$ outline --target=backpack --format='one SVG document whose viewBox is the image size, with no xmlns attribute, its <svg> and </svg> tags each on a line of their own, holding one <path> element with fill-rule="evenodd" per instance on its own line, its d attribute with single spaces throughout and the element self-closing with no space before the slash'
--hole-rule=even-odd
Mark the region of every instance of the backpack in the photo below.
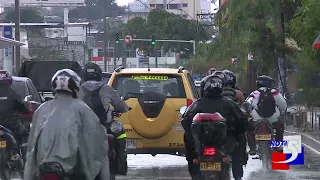
<svg viewBox="0 0 320 180">
<path fill-rule="evenodd" d="M 90 91 L 84 87 L 83 86 L 84 93 L 85 91 L 85 97 L 84 95 L 83 101 L 93 110 L 100 120 L 100 123 L 104 125 L 106 121 L 107 116 L 107 112 L 105 110 L 101 101 L 101 99 L 99 93 L 101 89 L 104 86 L 102 86 L 97 89 L 93 91 Z"/>
<path fill-rule="evenodd" d="M 257 108 L 256 110 L 259 115 L 263 118 L 268 118 L 272 116 L 276 111 L 275 109 L 276 107 L 276 102 L 274 98 L 270 88 L 266 88 L 268 89 L 266 91 L 260 90 L 258 90 L 260 93 L 259 99 L 257 104 Z"/>
<path fill-rule="evenodd" d="M 223 96 L 228 98 L 238 103 L 238 99 L 236 90 L 230 87 L 226 87 L 224 88 L 223 89 L 222 94 Z"/>
</svg>

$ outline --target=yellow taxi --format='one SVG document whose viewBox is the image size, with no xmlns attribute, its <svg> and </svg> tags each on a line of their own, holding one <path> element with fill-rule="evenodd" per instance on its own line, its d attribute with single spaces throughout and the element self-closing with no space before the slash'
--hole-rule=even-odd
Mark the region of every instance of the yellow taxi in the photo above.
<svg viewBox="0 0 320 180">
<path fill-rule="evenodd" d="M 130 68 L 126 69 L 119 67 L 112 75 L 108 83 L 112 87 L 117 91 L 120 96 L 126 96 L 130 98 L 125 102 L 133 109 L 116 119 L 121 120 L 124 126 L 127 136 L 127 152 L 133 154 L 149 154 L 153 155 L 160 154 L 179 154 L 184 152 L 184 146 L 183 137 L 184 131 L 179 118 L 179 111 L 182 106 L 190 106 L 194 100 L 200 98 L 190 73 L 182 67 L 178 69 L 162 68 Z"/>
</svg>

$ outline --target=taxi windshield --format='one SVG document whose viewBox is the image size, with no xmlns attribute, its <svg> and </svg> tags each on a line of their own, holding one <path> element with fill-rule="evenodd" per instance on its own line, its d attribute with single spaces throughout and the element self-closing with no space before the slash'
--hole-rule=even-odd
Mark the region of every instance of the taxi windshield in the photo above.
<svg viewBox="0 0 320 180">
<path fill-rule="evenodd" d="M 167 75 L 163 74 L 159 75 L 141 74 L 121 74 L 116 76 L 112 84 L 112 86 L 119 94 L 121 96 L 128 94 L 132 97 L 137 97 L 142 94 L 146 92 L 153 92 L 157 93 L 162 94 L 169 98 L 186 98 L 186 94 L 184 89 L 183 82 L 181 77 L 176 75 Z"/>
</svg>

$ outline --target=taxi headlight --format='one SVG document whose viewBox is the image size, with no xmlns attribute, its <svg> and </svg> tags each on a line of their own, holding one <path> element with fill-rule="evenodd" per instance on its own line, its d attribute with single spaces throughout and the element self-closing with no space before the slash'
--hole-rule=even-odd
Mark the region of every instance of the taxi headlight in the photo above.
<svg viewBox="0 0 320 180">
<path fill-rule="evenodd" d="M 120 121 L 113 121 L 110 128 L 113 133 L 118 133 L 123 129 L 123 125 L 122 124 Z"/>
<path fill-rule="evenodd" d="M 0 135 L 3 135 L 4 133 L 1 129 L 0 131 Z"/>
</svg>

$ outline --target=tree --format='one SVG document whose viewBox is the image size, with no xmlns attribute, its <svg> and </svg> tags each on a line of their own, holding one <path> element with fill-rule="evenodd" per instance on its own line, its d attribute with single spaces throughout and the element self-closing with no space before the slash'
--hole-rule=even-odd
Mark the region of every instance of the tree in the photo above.
<svg viewBox="0 0 320 180">
<path fill-rule="evenodd" d="M 71 10 L 69 16 L 70 14 L 70 18 L 83 18 L 89 20 L 94 20 L 103 19 L 104 15 L 104 12 L 106 12 L 107 16 L 114 17 L 121 15 L 124 13 L 124 8 L 117 6 L 117 3 L 116 5 L 115 0 L 85 0 L 86 6 L 82 7 L 78 7 Z M 105 8 L 105 3 L 107 3 L 107 8 Z"/>
<path fill-rule="evenodd" d="M 33 8 L 22 8 L 20 11 L 20 22 L 23 23 L 38 23 L 43 22 L 44 19 L 43 18 L 38 10 Z M 16 14 L 14 9 L 12 8 L 10 8 L 6 13 L 4 20 L 4 22 L 9 23 L 13 23 L 15 22 L 15 18 Z"/>
<path fill-rule="evenodd" d="M 299 47 L 297 64 L 298 64 L 298 72 L 297 78 L 299 87 L 303 89 L 303 94 L 309 104 L 314 103 L 318 105 L 320 104 L 320 100 L 313 98 L 319 95 L 320 91 L 320 84 L 318 83 L 320 67 L 320 51 L 312 49 L 313 43 L 319 34 L 320 32 L 320 22 L 319 18 L 320 12 L 320 2 L 316 0 L 304 0 L 302 6 L 296 13 L 293 19 L 290 24 L 290 32 L 291 36 L 295 39 Z"/>
<path fill-rule="evenodd" d="M 130 34 L 137 38 L 150 39 L 153 33 L 157 39 L 183 40 L 192 40 L 201 41 L 205 40 L 210 39 L 209 35 L 205 30 L 201 23 L 197 23 L 197 21 L 193 20 L 188 20 L 169 12 L 161 10 L 151 10 L 146 21 L 140 17 L 137 17 L 130 20 L 128 22 L 125 30 L 126 34 Z M 164 51 L 168 51 L 170 49 L 177 53 L 180 53 L 180 58 L 187 58 L 191 56 L 193 51 L 192 43 L 163 42 L 156 42 L 156 48 L 158 49 L 163 48 Z M 146 49 L 144 50 L 150 49 L 150 42 L 134 42 L 134 46 Z"/>
</svg>

